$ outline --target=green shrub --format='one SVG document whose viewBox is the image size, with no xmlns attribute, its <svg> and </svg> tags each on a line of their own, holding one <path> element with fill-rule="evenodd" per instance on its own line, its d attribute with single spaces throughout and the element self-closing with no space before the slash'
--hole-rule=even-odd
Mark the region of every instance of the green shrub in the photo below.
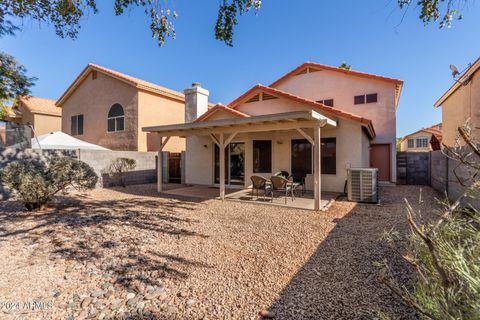
<svg viewBox="0 0 480 320">
<path fill-rule="evenodd" d="M 87 164 L 81 161 L 68 157 L 61 157 L 55 156 L 44 161 L 21 160 L 12 162 L 0 171 L 0 180 L 22 200 L 29 211 L 41 209 L 51 200 L 54 195 L 61 191 L 65 191 L 69 187 L 79 190 L 93 189 L 98 181 L 98 177 L 92 168 Z"/>
</svg>

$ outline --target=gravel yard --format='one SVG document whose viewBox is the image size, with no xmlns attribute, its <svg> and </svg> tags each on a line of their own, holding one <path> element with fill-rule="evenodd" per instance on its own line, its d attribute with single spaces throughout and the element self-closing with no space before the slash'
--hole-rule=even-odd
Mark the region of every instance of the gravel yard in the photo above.
<svg viewBox="0 0 480 320">
<path fill-rule="evenodd" d="M 378 271 L 371 261 L 391 258 L 400 274 L 398 281 L 409 284 L 409 272 L 379 237 L 385 229 L 393 227 L 404 233 L 408 231 L 403 202 L 404 196 L 417 203 L 420 187 L 412 186 L 386 187 L 382 189 L 382 205 L 354 204 L 339 198 L 326 213 L 244 203 L 212 200 L 202 202 L 157 197 L 154 184 L 114 189 L 99 189 L 83 194 L 61 196 L 47 211 L 32 214 L 24 211 L 20 203 L 13 201 L 0 202 L 0 319 L 106 319 L 115 318 L 140 319 L 258 319 L 260 310 L 269 310 L 278 319 L 373 319 L 380 309 L 399 319 L 416 319 L 414 315 L 375 280 Z M 421 208 L 432 207 L 437 194 L 428 187 L 423 187 Z M 36 309 L 23 303 L 36 301 Z"/>
</svg>

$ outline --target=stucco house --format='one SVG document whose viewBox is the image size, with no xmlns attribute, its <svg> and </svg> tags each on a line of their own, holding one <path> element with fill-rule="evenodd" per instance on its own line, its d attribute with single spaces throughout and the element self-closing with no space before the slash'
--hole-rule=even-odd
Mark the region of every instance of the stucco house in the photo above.
<svg viewBox="0 0 480 320">
<path fill-rule="evenodd" d="M 8 116 L 7 120 L 20 124 L 28 124 L 32 126 L 36 135 L 42 135 L 51 132 L 61 130 L 61 124 L 62 110 L 55 105 L 56 100 L 42 98 L 33 96 L 19 96 L 17 99 L 16 104 L 12 107 L 7 108 Z"/>
<path fill-rule="evenodd" d="M 61 131 L 80 139 L 113 150 L 144 151 L 158 151 L 158 137 L 142 132 L 141 128 L 150 125 L 179 123 L 184 121 L 184 94 L 95 64 L 88 64 L 57 101 L 56 106 L 62 109 L 62 118 Z M 185 150 L 185 142 L 183 138 L 173 138 L 165 151 L 178 152 Z"/>
<path fill-rule="evenodd" d="M 440 123 L 430 127 L 421 129 L 417 131 L 407 135 L 402 138 L 400 142 L 400 151 L 415 152 L 427 152 L 433 150 L 432 145 L 432 136 L 434 136 L 440 147 L 443 138 L 442 135 L 442 124 Z"/>
<path fill-rule="evenodd" d="M 187 184 L 219 185 L 221 198 L 226 186 L 243 188 L 250 186 L 250 175 L 258 175 L 268 177 L 280 170 L 306 175 L 307 189 L 314 190 L 315 198 L 315 208 L 319 208 L 320 190 L 325 191 L 343 192 L 349 167 L 376 167 L 380 169 L 380 180 L 396 182 L 396 112 L 403 84 L 401 80 L 313 63 L 307 61 L 268 86 L 256 85 L 226 106 L 219 104 L 209 110 L 207 104 L 209 92 L 197 84 L 186 90 L 186 122 L 175 125 L 145 127 L 144 131 L 161 135 L 162 146 L 166 146 L 169 137 L 186 136 L 186 159 L 185 180 Z"/>
<path fill-rule="evenodd" d="M 441 107 L 442 113 L 442 127 L 443 143 L 448 146 L 456 146 L 457 128 L 463 126 L 467 120 L 469 120 L 472 137 L 478 141 L 480 138 L 480 71 L 480 57 L 474 63 L 469 66 L 435 104 L 436 108 Z M 459 141 L 462 145 L 464 141 Z"/>
</svg>

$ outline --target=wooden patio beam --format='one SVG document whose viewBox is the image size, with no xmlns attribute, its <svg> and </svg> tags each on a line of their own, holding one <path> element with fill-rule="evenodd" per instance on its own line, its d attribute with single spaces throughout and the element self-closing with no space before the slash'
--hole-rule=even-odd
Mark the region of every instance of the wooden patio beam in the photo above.
<svg viewBox="0 0 480 320">
<path fill-rule="evenodd" d="M 324 126 L 327 122 L 323 120 L 309 120 L 303 121 L 281 123 L 259 123 L 251 124 L 220 127 L 216 126 L 208 128 L 197 129 L 192 128 L 181 130 L 175 130 L 164 132 L 159 132 L 160 135 L 165 136 L 178 136 L 201 135 L 206 135 L 224 133 L 235 133 L 256 132 L 275 131 L 292 130 L 300 128 L 312 128 L 316 126 Z"/>
<path fill-rule="evenodd" d="M 223 202 L 225 199 L 225 153 L 224 134 L 220 132 L 219 139 L 220 148 L 219 153 L 219 167 L 220 173 L 219 171 L 219 176 L 220 182 L 219 180 L 220 188 L 220 198 Z"/>
<path fill-rule="evenodd" d="M 309 135 L 302 129 L 300 128 L 295 129 L 306 139 L 313 145 L 314 145 L 314 139 Z"/>
<path fill-rule="evenodd" d="M 321 130 L 320 126 L 316 126 L 318 127 L 314 127 L 314 141 L 313 145 L 314 159 L 314 166 L 313 170 L 314 178 L 314 210 L 321 210 Z"/>
<path fill-rule="evenodd" d="M 157 159 L 157 192 L 160 193 L 163 191 L 163 180 L 162 182 L 163 176 L 163 156 L 162 152 L 165 146 L 170 139 L 170 136 L 169 136 L 165 138 L 161 136 L 160 137 L 160 141 L 158 154 Z"/>
</svg>

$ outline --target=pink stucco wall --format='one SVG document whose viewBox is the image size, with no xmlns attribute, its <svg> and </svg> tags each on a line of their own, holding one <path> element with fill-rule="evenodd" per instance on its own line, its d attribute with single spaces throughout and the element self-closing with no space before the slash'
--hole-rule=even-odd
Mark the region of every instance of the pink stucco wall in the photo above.
<svg viewBox="0 0 480 320">
<path fill-rule="evenodd" d="M 334 98 L 335 108 L 352 113 L 366 118 L 372 120 L 377 136 L 374 142 L 379 143 L 389 142 L 396 139 L 396 132 L 395 84 L 378 80 L 361 77 L 346 75 L 342 73 L 330 71 L 319 71 L 308 73 L 295 76 L 278 85 L 278 89 L 304 97 L 315 101 Z M 378 93 L 378 102 L 358 105 L 354 105 L 354 96 L 371 93 Z"/>
<path fill-rule="evenodd" d="M 396 182 L 396 126 L 395 83 L 349 75 L 333 71 L 323 70 L 294 76 L 279 84 L 277 88 L 315 101 L 334 98 L 334 107 L 338 109 L 356 114 L 372 121 L 376 134 L 376 138 L 371 143 L 386 143 L 391 145 L 391 181 Z M 354 96 L 366 94 L 378 93 L 378 102 L 358 105 L 354 105 Z"/>
</svg>

